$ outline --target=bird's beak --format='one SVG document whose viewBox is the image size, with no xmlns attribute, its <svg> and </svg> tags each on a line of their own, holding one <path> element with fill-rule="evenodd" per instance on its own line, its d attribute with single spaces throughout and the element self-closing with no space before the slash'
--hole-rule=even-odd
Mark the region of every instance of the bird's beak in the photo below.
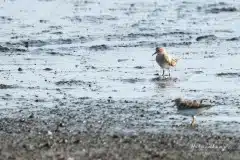
<svg viewBox="0 0 240 160">
<path fill-rule="evenodd" d="M 156 54 L 158 52 L 156 52 L 152 54 L 152 56 Z"/>
</svg>

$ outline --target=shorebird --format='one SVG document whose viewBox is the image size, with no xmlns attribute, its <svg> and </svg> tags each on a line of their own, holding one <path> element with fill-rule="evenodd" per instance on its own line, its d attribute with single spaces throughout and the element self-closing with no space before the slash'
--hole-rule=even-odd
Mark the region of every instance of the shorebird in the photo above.
<svg viewBox="0 0 240 160">
<path fill-rule="evenodd" d="M 180 98 L 178 98 L 174 100 L 175 104 L 177 107 L 179 113 L 184 115 L 187 116 L 192 116 L 192 119 L 191 126 L 194 126 L 196 121 L 196 117 L 194 117 L 198 114 L 199 114 L 205 110 L 206 110 L 213 106 L 209 104 L 203 104 L 203 101 L 207 99 L 203 99 L 199 102 L 195 101 L 197 100 L 190 101 L 192 100 L 184 100 Z"/>
<path fill-rule="evenodd" d="M 156 54 L 157 54 L 156 57 L 156 61 L 158 64 L 163 70 L 162 76 L 165 76 L 165 70 L 163 69 L 168 69 L 169 73 L 169 77 L 170 75 L 170 67 L 172 67 L 176 66 L 176 64 L 178 60 L 179 59 L 175 59 L 171 57 L 172 56 L 168 54 L 165 49 L 161 47 L 157 47 L 155 52 L 152 56 Z"/>
</svg>

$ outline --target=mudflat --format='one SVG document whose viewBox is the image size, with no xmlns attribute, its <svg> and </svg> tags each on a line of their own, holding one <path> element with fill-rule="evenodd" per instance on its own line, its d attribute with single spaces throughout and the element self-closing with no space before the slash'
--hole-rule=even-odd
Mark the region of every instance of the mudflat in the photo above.
<svg viewBox="0 0 240 160">
<path fill-rule="evenodd" d="M 0 3 L 0 112 L 0 159 L 154 159 L 238 159 L 239 155 L 240 111 L 239 58 L 240 24 L 239 15 L 240 3 L 234 0 L 217 2 L 213 0 L 205 0 L 169 1 L 159 2 L 155 0 L 102 1 L 88 0 L 84 1 L 64 0 L 6 0 Z M 193 99 L 207 98 L 214 101 L 214 106 L 196 117 L 196 127 L 190 127 L 191 117 L 186 117 L 179 114 L 172 100 L 179 97 Z M 172 69 L 170 78 L 162 78 L 160 68 L 152 55 L 157 47 L 165 47 L 170 54 L 180 59 L 176 67 Z"/>
</svg>

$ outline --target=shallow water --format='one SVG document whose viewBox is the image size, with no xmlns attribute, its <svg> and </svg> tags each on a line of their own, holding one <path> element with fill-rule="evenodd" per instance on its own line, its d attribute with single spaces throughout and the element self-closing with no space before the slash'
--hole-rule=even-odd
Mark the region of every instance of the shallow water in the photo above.
<svg viewBox="0 0 240 160">
<path fill-rule="evenodd" d="M 178 97 L 193 99 L 208 98 L 218 102 L 215 106 L 198 117 L 199 125 L 205 128 L 215 128 L 218 133 L 224 132 L 226 127 L 232 125 L 239 129 L 240 121 L 239 115 L 240 111 L 239 105 L 240 85 L 239 49 L 240 35 L 239 26 L 240 10 L 240 3 L 234 0 L 217 2 L 215 0 L 193 1 L 170 1 L 158 2 L 154 0 L 148 1 L 139 0 L 105 1 L 88 0 L 84 1 L 62 0 L 27 0 L 23 1 L 13 0 L 0 3 L 0 44 L 1 84 L 12 86 L 1 90 L 0 96 L 4 100 L 0 101 L 0 109 L 17 108 L 41 109 L 43 107 L 51 108 L 59 104 L 53 100 L 65 98 L 73 99 L 83 97 L 89 97 L 93 100 L 112 98 L 117 101 L 122 99 L 144 101 L 149 101 L 152 111 L 169 112 L 171 116 L 166 116 L 150 121 L 134 119 L 133 123 L 137 126 L 148 123 L 153 125 L 150 130 L 159 129 L 164 123 L 171 130 L 172 124 L 190 124 L 190 118 L 181 122 L 184 117 L 176 113 L 176 108 L 171 107 L 171 100 Z M 171 71 L 172 79 L 159 80 L 157 74 L 162 72 L 152 56 L 156 46 L 163 46 L 176 57 L 181 58 L 176 68 Z M 235 129 L 229 127 L 229 132 L 238 133 Z M 26 48 L 24 42 L 29 42 L 29 48 Z M 160 106 L 154 103 L 159 102 L 164 104 Z M 162 111 L 162 106 L 168 107 Z M 125 113 L 123 117 L 129 117 Z M 22 67 L 22 71 L 17 70 Z M 66 106 L 71 104 L 71 100 Z M 148 127 L 142 128 L 148 130 Z"/>
</svg>

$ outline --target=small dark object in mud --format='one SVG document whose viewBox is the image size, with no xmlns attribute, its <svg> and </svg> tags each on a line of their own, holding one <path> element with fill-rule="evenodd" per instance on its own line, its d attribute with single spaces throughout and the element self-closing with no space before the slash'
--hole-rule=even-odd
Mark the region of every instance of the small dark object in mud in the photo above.
<svg viewBox="0 0 240 160">
<path fill-rule="evenodd" d="M 90 47 L 89 49 L 92 50 L 96 50 L 94 51 L 101 50 L 106 50 L 110 48 L 106 45 L 104 44 L 101 45 L 95 45 Z"/>
<path fill-rule="evenodd" d="M 115 134 L 113 134 L 112 137 L 114 139 L 119 138 L 119 136 Z"/>
<path fill-rule="evenodd" d="M 34 118 L 34 114 L 32 113 L 31 113 L 28 118 Z"/>
<path fill-rule="evenodd" d="M 137 66 L 133 68 L 140 69 L 146 68 L 142 66 L 141 66 Z"/>
<path fill-rule="evenodd" d="M 39 20 L 40 23 L 47 23 L 47 20 Z"/>
<path fill-rule="evenodd" d="M 53 69 L 49 68 L 46 68 L 42 70 L 48 71 L 51 71 Z"/>
<path fill-rule="evenodd" d="M 19 72 L 23 71 L 23 69 L 19 67 L 18 70 Z"/>
<path fill-rule="evenodd" d="M 118 59 L 118 63 L 119 62 L 127 61 L 129 59 Z"/>
<path fill-rule="evenodd" d="M 52 51 L 53 52 L 47 52 L 48 54 L 55 55 L 59 55 L 60 53 Z"/>
<path fill-rule="evenodd" d="M 23 118 L 19 119 L 19 122 L 25 122 L 25 120 L 26 119 Z"/>
<path fill-rule="evenodd" d="M 228 8 L 224 7 L 222 8 L 213 8 L 209 10 L 206 11 L 209 13 L 215 13 L 216 14 L 222 12 L 235 12 L 238 10 L 234 7 L 226 7 Z"/>
<path fill-rule="evenodd" d="M 43 143 L 39 145 L 39 148 L 51 148 L 51 144 L 47 142 L 45 143 Z"/>
<path fill-rule="evenodd" d="M 60 122 L 58 126 L 60 127 L 64 127 L 66 125 L 62 122 Z"/>
<path fill-rule="evenodd" d="M 30 47 L 29 46 L 29 42 L 28 41 L 24 41 L 23 43 L 26 48 Z"/>
<path fill-rule="evenodd" d="M 215 40 L 218 38 L 214 35 L 203 35 L 205 36 L 200 36 L 196 38 L 196 41 L 200 41 L 205 39 L 210 40 Z"/>
</svg>

